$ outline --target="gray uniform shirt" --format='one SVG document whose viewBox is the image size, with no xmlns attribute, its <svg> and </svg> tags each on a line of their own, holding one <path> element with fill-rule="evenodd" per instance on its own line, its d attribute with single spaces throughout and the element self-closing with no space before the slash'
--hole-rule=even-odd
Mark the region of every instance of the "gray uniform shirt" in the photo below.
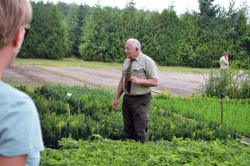
<svg viewBox="0 0 250 166">
<path fill-rule="evenodd" d="M 156 65 L 153 59 L 146 55 L 142 53 L 140 53 L 136 59 L 132 63 L 131 72 L 131 76 L 135 76 L 141 79 L 158 79 L 158 70 Z M 131 86 L 131 91 L 129 95 L 136 95 L 145 94 L 151 92 L 151 88 L 149 87 L 144 86 L 132 83 Z M 123 65 L 122 70 L 122 76 L 124 82 L 125 78 L 124 80 L 126 72 L 130 62 L 130 59 L 126 58 Z M 125 94 L 126 92 L 125 87 L 123 87 Z M 124 84 L 125 86 L 125 83 Z"/>
</svg>

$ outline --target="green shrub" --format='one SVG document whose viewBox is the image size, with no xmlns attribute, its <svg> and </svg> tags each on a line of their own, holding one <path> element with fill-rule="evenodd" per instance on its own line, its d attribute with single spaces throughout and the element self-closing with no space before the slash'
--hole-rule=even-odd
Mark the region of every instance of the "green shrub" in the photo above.
<svg viewBox="0 0 250 166">
<path fill-rule="evenodd" d="M 221 130 L 225 130 L 229 131 L 229 135 L 232 135 L 232 133 L 236 133 L 248 136 L 250 136 L 250 129 L 249 125 L 250 117 L 250 98 L 246 99 L 233 99 L 225 98 L 224 102 L 224 113 L 223 128 L 219 127 L 221 123 L 221 110 L 220 99 L 216 98 L 195 96 L 189 97 L 184 97 L 172 96 L 162 93 L 153 98 L 152 103 L 154 109 L 158 110 L 162 110 L 176 113 L 183 116 L 188 118 L 195 119 L 199 122 L 202 122 L 203 126 L 208 124 L 208 127 L 203 130 L 210 129 L 215 130 L 214 134 L 216 135 L 217 131 Z M 158 123 L 162 123 L 162 120 L 158 120 Z M 160 115 L 156 117 L 163 118 Z M 201 130 L 198 127 L 197 130 Z M 190 124 L 185 123 L 189 126 Z M 168 121 L 167 119 L 163 121 Z"/>
<path fill-rule="evenodd" d="M 92 89 L 85 87 L 77 87 L 55 86 L 47 85 L 35 89 L 35 91 L 30 93 L 37 106 L 40 115 L 43 134 L 46 146 L 51 147 L 58 147 L 57 141 L 65 137 L 71 137 L 75 139 L 95 139 L 97 135 L 101 138 L 118 139 L 124 139 L 122 115 L 120 108 L 117 112 L 113 112 L 111 105 L 113 97 L 113 92 L 99 89 Z M 168 96 L 161 94 L 153 99 L 151 111 L 149 113 L 149 129 L 148 127 L 149 140 L 154 140 L 154 141 L 162 139 L 167 140 L 171 140 L 176 137 L 207 140 L 222 139 L 228 138 L 227 128 L 220 127 L 217 120 L 219 116 L 212 121 L 201 118 L 190 119 L 185 117 L 195 118 L 195 115 L 200 115 L 200 109 L 207 114 L 207 108 L 200 106 L 201 103 L 205 105 L 210 102 L 210 99 L 202 98 L 187 98 L 180 102 L 179 98 Z M 182 110 L 186 111 L 187 108 L 192 110 L 188 110 L 189 114 L 181 114 L 182 116 L 178 115 Z M 217 106 L 212 103 L 212 106 L 216 109 Z M 239 104 L 236 101 L 234 105 Z M 66 95 L 71 92 L 70 96 Z M 244 102 L 248 102 L 248 100 L 244 100 Z"/>
<path fill-rule="evenodd" d="M 231 68 L 240 69 L 243 67 L 243 62 L 239 60 L 234 60 L 230 61 L 230 66 Z"/>
<path fill-rule="evenodd" d="M 233 99 L 234 98 L 241 98 L 239 99 L 249 98 L 250 94 L 250 75 L 246 71 L 240 70 L 234 73 L 229 71 L 225 71 L 227 72 L 222 76 L 221 76 L 217 73 L 211 70 L 208 80 L 206 80 L 206 82 L 204 90 L 204 95 L 214 97 L 220 97 L 221 95 L 226 96 Z"/>
<path fill-rule="evenodd" d="M 240 165 L 250 165 L 250 146 L 245 146 L 236 141 L 227 140 L 223 141 L 218 140 L 214 141 L 195 141 L 188 139 L 179 139 L 175 138 L 171 141 L 165 141 L 147 142 L 143 144 L 132 141 L 119 141 L 107 140 L 85 141 L 79 140 L 77 141 L 70 138 L 60 140 L 60 149 L 56 150 L 46 148 L 41 155 L 41 166 L 63 165 L 64 166 L 70 165 L 74 166 L 83 165 L 101 165 L 105 166 L 112 165 L 119 165 L 123 166 L 136 165 L 151 166 L 155 165 L 159 166 L 172 165 Z"/>
</svg>

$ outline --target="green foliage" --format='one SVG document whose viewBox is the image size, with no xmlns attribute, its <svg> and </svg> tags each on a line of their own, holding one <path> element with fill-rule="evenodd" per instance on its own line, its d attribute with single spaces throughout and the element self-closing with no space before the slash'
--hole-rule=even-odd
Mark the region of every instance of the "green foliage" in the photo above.
<svg viewBox="0 0 250 166">
<path fill-rule="evenodd" d="M 204 97 L 176 97 L 163 94 L 160 94 L 153 99 L 152 104 L 154 106 L 158 109 L 162 109 L 166 111 L 174 112 L 178 114 L 192 119 L 196 119 L 199 122 L 206 122 L 206 124 L 209 124 L 210 128 L 214 128 L 212 126 L 221 125 L 221 120 L 220 109 L 221 111 L 220 103 L 220 99 L 216 98 Z M 233 132 L 231 133 L 239 133 L 248 136 L 250 135 L 250 130 L 249 123 L 250 117 L 249 113 L 250 107 L 250 102 L 249 97 L 248 99 L 234 100 L 225 99 L 224 104 L 224 119 L 223 126 L 228 130 Z M 213 134 L 211 136 L 217 135 L 216 132 L 212 131 Z M 219 131 L 221 129 L 217 128 L 215 130 Z M 220 133 L 223 135 L 223 132 Z"/>
<path fill-rule="evenodd" d="M 98 89 L 92 89 L 85 87 L 71 87 L 46 85 L 35 89 L 34 92 L 28 92 L 35 102 L 36 105 L 40 114 L 44 141 L 47 147 L 58 147 L 57 141 L 64 137 L 71 137 L 75 139 L 95 139 L 98 134 L 101 138 L 118 139 L 124 139 L 122 119 L 122 114 L 120 110 L 121 106 L 119 106 L 119 111 L 117 112 L 112 111 L 111 105 L 113 98 L 113 94 L 109 91 Z M 196 139 L 211 140 L 219 139 L 234 138 L 234 134 L 228 133 L 228 129 L 238 132 L 238 133 L 249 134 L 248 126 L 245 122 L 249 122 L 248 116 L 246 116 L 246 112 L 240 113 L 243 109 L 248 109 L 247 105 L 235 103 L 229 104 L 232 108 L 225 113 L 225 127 L 220 127 L 218 121 L 219 118 L 218 111 L 210 111 L 210 109 L 219 109 L 219 104 L 206 98 L 183 99 L 173 98 L 165 96 L 157 96 L 153 101 L 152 107 L 149 116 L 149 140 L 158 140 L 162 139 L 166 140 L 170 140 L 177 137 Z M 233 121 L 241 121 L 241 124 L 231 125 L 231 117 L 235 117 Z M 208 118 L 204 118 L 201 113 L 205 113 Z M 235 111 L 239 112 L 236 117 Z M 234 114 L 230 111 L 234 110 Z"/>
<path fill-rule="evenodd" d="M 153 107 L 150 114 L 149 129 L 150 127 L 149 134 L 150 140 L 158 140 L 162 139 L 167 140 L 171 140 L 176 137 L 179 138 L 190 138 L 196 140 L 200 139 L 205 140 L 225 139 L 226 138 L 235 137 L 235 135 L 229 136 L 225 128 L 219 127 L 215 123 L 209 122 L 211 123 L 204 123 L 201 121 L 197 121 L 193 119 L 190 119 L 175 113 L 176 112 L 175 108 L 170 109 L 165 107 L 164 104 L 160 103 L 162 104 L 157 107 Z M 156 102 L 159 103 L 161 102 Z M 156 105 L 155 103 L 154 106 Z"/>
<path fill-rule="evenodd" d="M 67 25 L 64 20 L 64 18 L 61 12 L 58 7 L 50 3 L 45 4 L 44 5 L 42 1 L 37 3 L 32 3 L 33 9 L 33 20 L 31 24 L 31 27 L 29 36 L 25 42 L 21 53 L 19 57 L 26 57 L 24 58 L 32 57 L 36 57 L 50 59 L 59 59 L 64 58 L 68 50 L 68 36 Z"/>
<path fill-rule="evenodd" d="M 68 26 L 69 38 L 69 51 L 68 56 L 73 56 L 80 57 L 80 53 L 79 49 L 80 43 L 81 42 L 83 38 L 82 33 L 86 23 L 88 16 L 90 15 L 91 9 L 90 7 L 86 5 L 82 5 L 82 3 L 79 7 L 77 4 L 69 4 L 66 9 L 64 8 L 62 8 L 62 12 L 63 10 L 65 14 L 65 18 Z"/>
<path fill-rule="evenodd" d="M 123 46 L 127 39 L 131 37 L 136 38 L 141 42 L 143 52 L 152 57 L 159 65 L 170 65 L 175 66 L 179 65 L 186 66 L 203 68 L 218 67 L 218 60 L 224 51 L 228 51 L 230 56 L 230 60 L 240 61 L 240 68 L 250 68 L 249 36 L 250 32 L 249 23 L 247 23 L 247 7 L 243 7 L 236 9 L 232 0 L 227 10 L 215 4 L 215 0 L 198 0 L 200 12 L 188 12 L 178 17 L 172 6 L 160 13 L 140 10 L 135 9 L 136 4 L 132 1 L 127 4 L 125 8 L 121 10 L 116 8 L 104 7 L 99 6 L 91 7 L 87 5 L 67 4 L 60 1 L 58 4 L 44 3 L 40 1 L 32 3 L 34 14 L 33 21 L 31 25 L 31 34 L 25 42 L 20 57 L 35 57 L 51 59 L 59 59 L 74 56 L 86 60 L 92 61 L 115 62 L 122 62 L 124 59 Z"/>
<path fill-rule="evenodd" d="M 178 65 L 180 61 L 176 55 L 176 53 L 179 48 L 179 44 L 178 44 L 181 39 L 179 33 L 181 29 L 180 23 L 175 11 L 171 10 L 173 9 L 167 9 L 169 10 L 164 10 L 159 16 L 151 20 L 151 26 L 155 27 L 151 30 L 154 32 L 152 37 L 151 37 L 157 45 L 154 49 L 154 47 L 149 51 L 155 52 L 152 54 L 152 58 L 156 60 L 159 64 L 164 65 Z"/>
<path fill-rule="evenodd" d="M 249 136 L 249 106 L 250 102 L 249 98 L 242 100 L 225 100 L 224 125 L 219 127 L 219 99 L 215 98 L 201 97 L 191 97 L 187 98 L 175 97 L 163 94 L 158 95 L 153 98 L 149 124 L 149 141 L 143 144 L 132 141 L 115 141 L 105 139 L 124 139 L 122 124 L 122 115 L 120 111 L 114 113 L 110 107 L 113 96 L 111 92 L 106 90 L 77 87 L 53 86 L 48 85 L 36 88 L 32 93 L 25 87 L 20 85 L 19 89 L 23 90 L 33 98 L 40 114 L 43 136 L 46 147 L 55 148 L 59 150 L 47 149 L 42 152 L 41 161 L 41 165 L 125 165 L 130 164 L 147 165 L 179 165 L 192 164 L 196 165 L 219 164 L 249 165 L 250 159 L 250 151 L 248 147 L 230 139 L 235 137 L 239 133 Z"/>
<path fill-rule="evenodd" d="M 116 57 L 115 56 L 119 55 L 117 48 L 116 50 L 118 42 L 117 44 L 118 39 L 116 38 L 117 28 L 117 22 L 118 12 L 114 11 L 112 11 L 112 9 L 107 7 L 105 8 L 95 7 L 97 8 L 94 8 L 84 30 L 83 37 L 83 41 L 80 46 L 80 52 L 81 56 L 84 60 L 97 61 L 101 61 L 105 62 L 110 61 L 115 61 Z"/>
<path fill-rule="evenodd" d="M 214 72 L 211 69 L 211 72 L 207 81 L 206 82 L 204 94 L 208 96 L 214 96 L 219 97 L 223 94 L 224 96 L 228 96 L 230 98 L 239 98 L 243 99 L 246 98 L 250 98 L 250 80 L 249 73 L 242 71 L 244 70 L 239 70 L 238 72 L 234 73 L 228 71 L 223 75 L 219 75 Z"/>
<path fill-rule="evenodd" d="M 112 121 L 122 115 L 113 114 L 110 102 L 111 104 L 112 95 L 108 92 L 103 90 L 97 89 L 93 89 L 78 87 L 74 87 L 52 86 L 47 85 L 47 86 L 38 87 L 31 95 L 37 106 L 41 119 L 42 129 L 44 137 L 44 141 L 46 145 L 50 147 L 57 146 L 57 141 L 62 138 L 70 136 L 75 139 L 84 138 L 84 139 L 91 138 L 93 134 L 101 134 L 102 137 L 116 139 L 123 138 L 122 121 Z"/>
<path fill-rule="evenodd" d="M 243 36 L 242 35 L 242 40 L 240 41 L 240 45 L 242 46 L 244 51 L 241 51 L 239 54 L 241 61 L 241 67 L 244 68 L 250 69 L 250 24 L 248 24 L 246 28 L 247 29 Z"/>
<path fill-rule="evenodd" d="M 95 141 L 85 141 L 79 140 L 77 141 L 70 138 L 60 140 L 61 150 L 46 149 L 41 156 L 41 166 L 48 165 L 250 165 L 250 146 L 245 146 L 235 141 L 220 141 L 218 140 L 209 142 L 199 141 L 194 141 L 187 139 L 174 139 L 171 141 L 165 141 L 149 142 L 142 144 L 136 142 L 126 141 L 99 140 Z"/>
</svg>

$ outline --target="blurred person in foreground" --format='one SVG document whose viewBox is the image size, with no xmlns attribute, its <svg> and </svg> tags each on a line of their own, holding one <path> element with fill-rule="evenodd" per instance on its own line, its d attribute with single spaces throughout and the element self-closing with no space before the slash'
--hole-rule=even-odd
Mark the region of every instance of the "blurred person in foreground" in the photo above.
<svg viewBox="0 0 250 166">
<path fill-rule="evenodd" d="M 40 151 L 44 149 L 39 118 L 36 108 L 32 100 L 24 93 L 1 81 L 5 69 L 9 67 L 16 57 L 28 32 L 29 24 L 32 18 L 32 10 L 30 0 L 0 0 L 0 72 L 0 166 L 38 166 L 40 161 Z"/>
<path fill-rule="evenodd" d="M 124 53 L 125 52 L 126 57 L 123 66 L 122 71 L 122 75 L 120 80 L 118 86 L 112 106 L 115 111 L 117 109 L 120 96 L 124 93 L 122 107 L 124 127 L 125 134 L 127 139 L 132 139 L 137 141 L 144 142 L 147 140 L 148 118 L 148 113 L 150 105 L 151 97 L 151 87 L 156 87 L 158 84 L 158 70 L 156 65 L 153 59 L 146 55 L 142 53 L 141 48 L 140 42 L 136 39 L 131 38 L 126 41 Z"/>
</svg>

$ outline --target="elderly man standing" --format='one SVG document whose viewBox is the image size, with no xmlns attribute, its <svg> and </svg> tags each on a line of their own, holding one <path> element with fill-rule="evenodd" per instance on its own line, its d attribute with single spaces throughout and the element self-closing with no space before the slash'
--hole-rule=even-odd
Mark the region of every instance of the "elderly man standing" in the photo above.
<svg viewBox="0 0 250 166">
<path fill-rule="evenodd" d="M 157 67 L 154 61 L 150 57 L 146 55 L 141 52 L 141 47 L 140 42 L 136 39 L 131 38 L 127 40 L 125 46 L 125 50 L 126 58 L 123 65 L 122 74 L 121 78 L 119 82 L 118 86 L 113 103 L 113 109 L 116 110 L 118 105 L 118 101 L 120 97 L 124 92 L 122 108 L 125 134 L 127 139 L 132 139 L 137 141 L 144 142 L 147 140 L 148 117 L 148 113 L 151 99 L 151 87 L 154 87 L 158 85 L 158 72 Z"/>
<path fill-rule="evenodd" d="M 20 49 L 24 39 L 27 35 L 29 26 L 32 16 L 32 12 L 31 5 L 29 0 L 0 0 L 0 166 L 39 166 L 40 152 L 44 148 L 42 138 L 40 123 L 36 108 L 32 100 L 24 93 L 1 81 L 2 76 L 5 68 L 9 67 L 16 57 Z"/>
</svg>

